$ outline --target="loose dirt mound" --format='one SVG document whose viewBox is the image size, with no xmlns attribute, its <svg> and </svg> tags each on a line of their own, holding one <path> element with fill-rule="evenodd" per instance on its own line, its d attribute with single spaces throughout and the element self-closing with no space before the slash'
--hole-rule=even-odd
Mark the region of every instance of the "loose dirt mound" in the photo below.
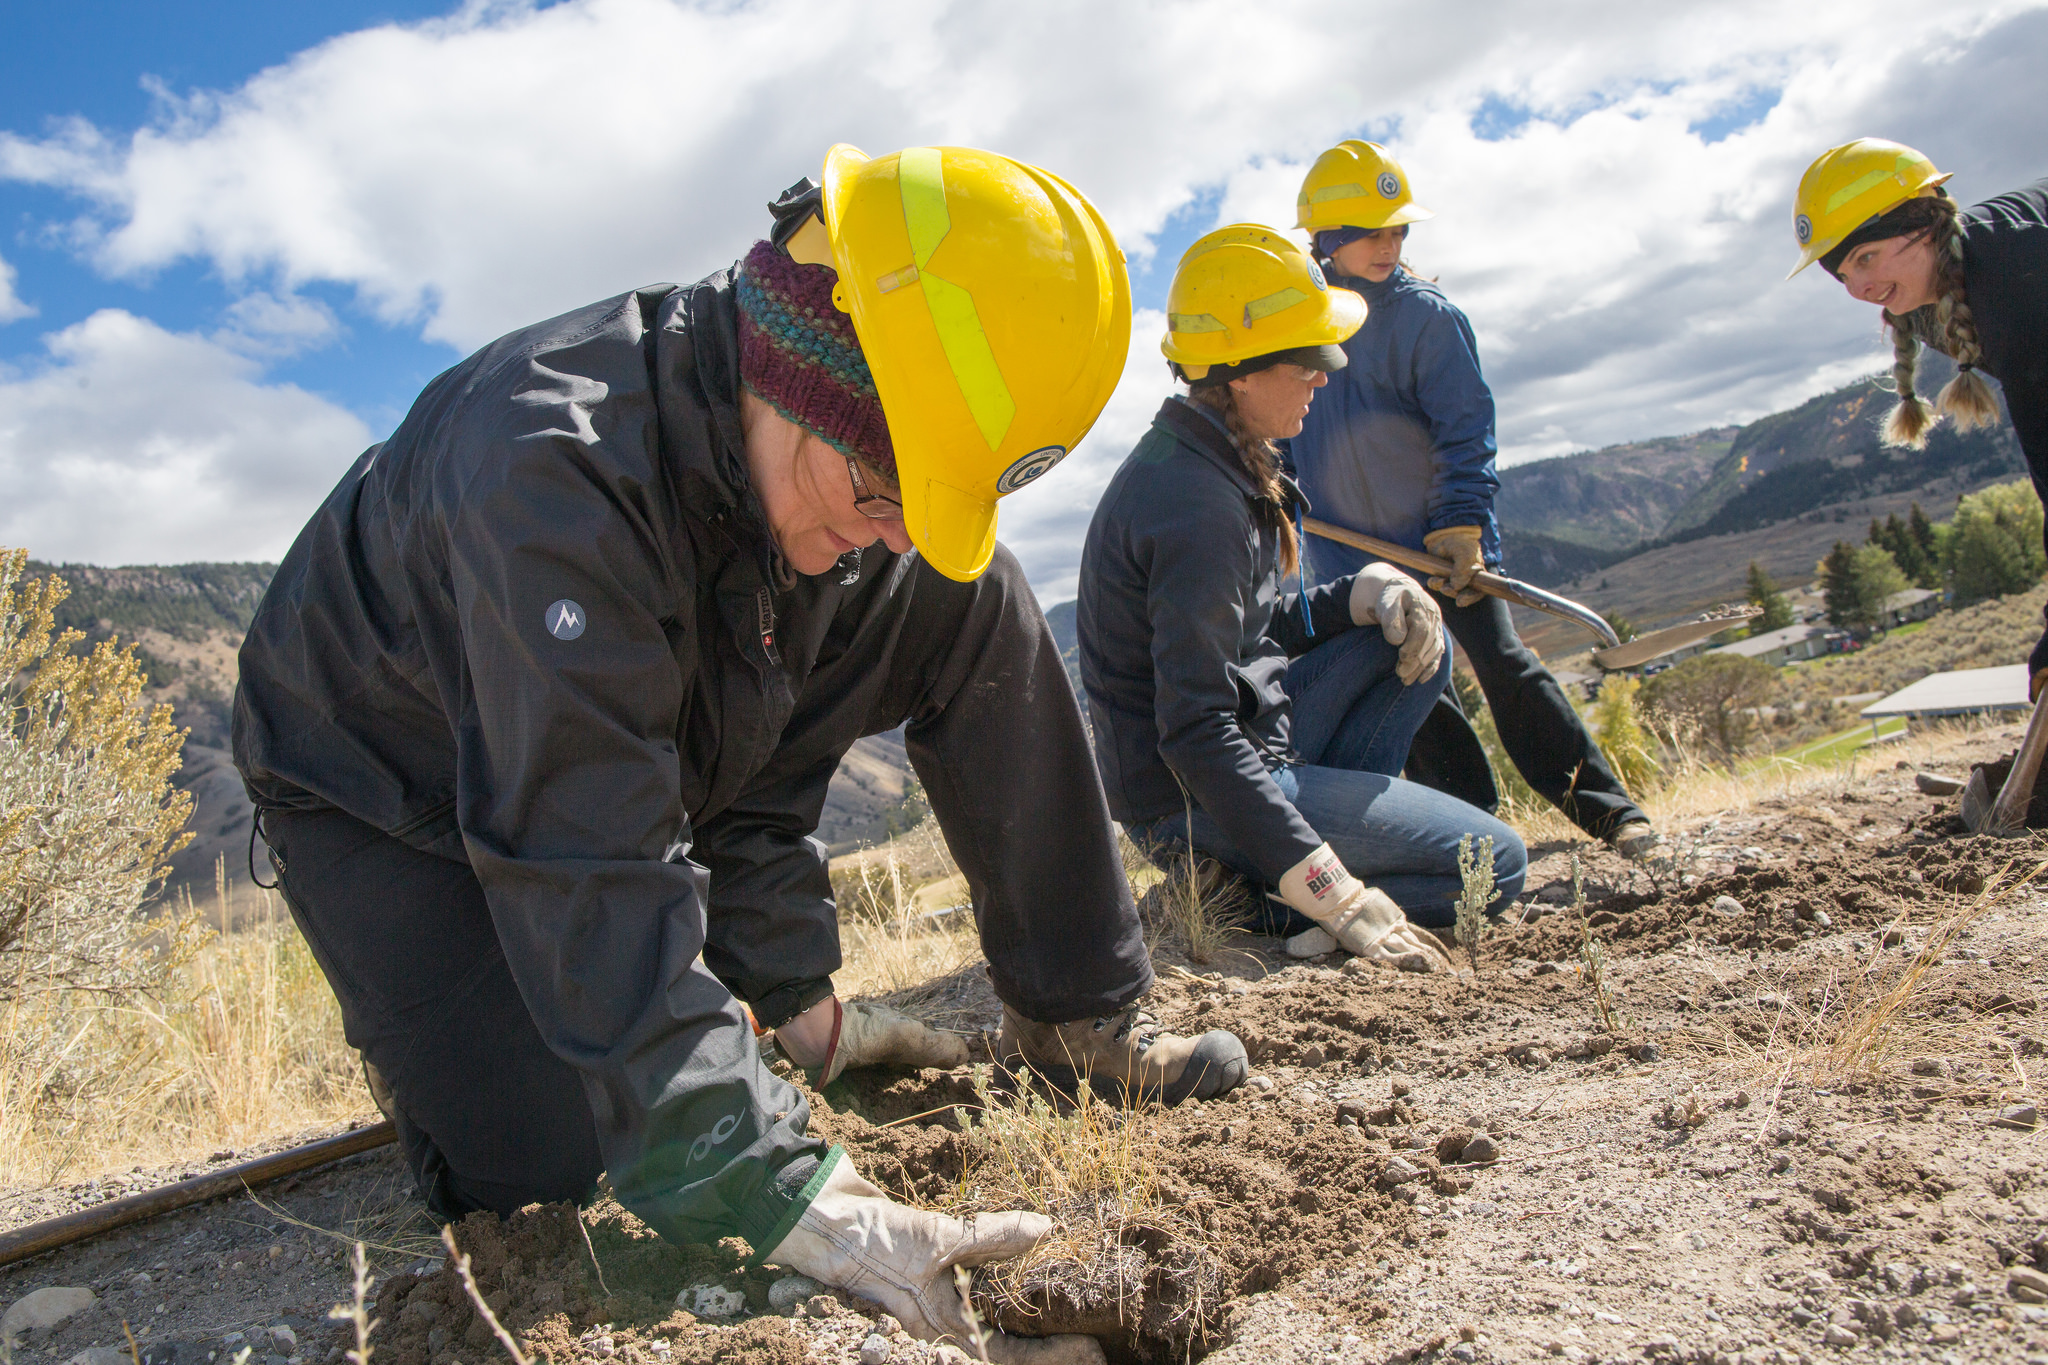
<svg viewBox="0 0 2048 1365">
<path fill-rule="evenodd" d="M 806 1344 L 775 1319 L 757 1319 L 732 1328 L 707 1327 L 672 1305 L 679 1286 L 716 1282 L 744 1293 L 752 1310 L 765 1310 L 771 1274 L 742 1271 L 739 1244 L 679 1247 L 666 1243 L 609 1199 L 589 1212 L 587 1228 L 578 1230 L 578 1211 L 567 1205 L 535 1206 L 502 1222 L 491 1214 L 472 1214 L 457 1230 L 457 1244 L 469 1257 L 478 1288 L 502 1324 L 523 1340 L 530 1355 L 554 1364 L 618 1353 L 643 1360 L 657 1338 L 667 1347 L 664 1358 L 677 1365 L 723 1361 L 757 1365 L 801 1365 Z M 443 1264 L 426 1275 L 398 1275 L 381 1285 L 374 1312 L 387 1326 L 376 1336 L 376 1360 L 401 1365 L 491 1358 L 500 1349 L 487 1323 L 477 1314 L 453 1265 Z"/>
</svg>

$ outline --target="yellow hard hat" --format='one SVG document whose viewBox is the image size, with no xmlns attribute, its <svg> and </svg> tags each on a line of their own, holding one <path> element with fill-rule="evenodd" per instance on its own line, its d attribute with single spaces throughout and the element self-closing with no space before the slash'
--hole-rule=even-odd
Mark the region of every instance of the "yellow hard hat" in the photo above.
<svg viewBox="0 0 2048 1365">
<path fill-rule="evenodd" d="M 1343 368 L 1343 354 L 1335 348 L 1359 329 L 1368 314 L 1365 299 L 1351 290 L 1330 287 L 1317 263 L 1297 244 L 1276 229 L 1254 224 L 1236 224 L 1212 231 L 1190 245 L 1178 264 L 1168 294 L 1168 329 L 1160 349 L 1190 382 L 1207 378 L 1211 368 L 1284 352 L 1303 352 L 1299 362 L 1323 369 Z M 1319 359 L 1315 352 L 1330 347 Z"/>
<path fill-rule="evenodd" d="M 1413 202 L 1410 184 L 1403 167 L 1378 144 L 1354 139 L 1342 142 L 1319 156 L 1305 178 L 1297 200 L 1297 227 L 1313 232 L 1344 226 L 1375 229 L 1433 218 L 1433 212 Z"/>
<path fill-rule="evenodd" d="M 823 224 L 838 281 L 833 302 L 850 315 L 887 420 L 910 538 L 937 570 L 965 582 L 984 572 L 994 552 L 997 499 L 1037 479 L 1067 454 L 1092 426 L 1120 378 L 1129 345 L 1131 300 L 1125 261 L 1106 224 L 1084 196 L 1051 173 L 993 153 L 960 147 L 917 147 L 874 159 L 844 143 L 830 149 L 824 167 Z"/>
<path fill-rule="evenodd" d="M 1794 230 L 1801 254 L 1788 279 L 1827 254 L 1865 222 L 1947 181 L 1951 176 L 1939 172 L 1930 159 L 1911 147 L 1882 139 L 1862 138 L 1828 150 L 1808 167 L 1800 183 L 1795 201 Z"/>
</svg>

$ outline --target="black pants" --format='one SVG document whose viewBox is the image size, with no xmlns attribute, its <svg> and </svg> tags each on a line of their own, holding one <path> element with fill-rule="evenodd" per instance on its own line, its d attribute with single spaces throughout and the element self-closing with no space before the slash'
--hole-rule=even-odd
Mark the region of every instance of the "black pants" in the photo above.
<svg viewBox="0 0 2048 1365">
<path fill-rule="evenodd" d="M 909 754 L 972 892 L 982 944 L 999 997 L 1029 1017 L 1056 1023 L 1113 1012 L 1151 987 L 1152 974 L 1087 741 L 1056 645 L 1015 560 L 1003 550 L 974 584 L 955 583 L 918 562 L 877 577 L 839 615 L 773 755 L 731 810 L 708 816 L 700 830 L 711 877 L 703 953 L 690 989 L 728 987 L 753 1000 L 829 974 L 839 963 L 821 852 L 800 886 L 783 880 L 780 917 L 774 878 L 749 877 L 739 856 L 751 831 L 798 819 L 815 828 L 825 780 L 855 738 L 905 725 Z M 507 966 L 485 893 L 468 865 L 421 852 L 341 812 L 268 812 L 263 821 L 291 909 L 340 1001 L 347 1038 L 387 1082 L 405 1150 L 431 1210 L 443 1218 L 585 1196 L 604 1167 L 589 1092 L 576 1069 L 548 1049 Z M 728 1168 L 756 1167 L 654 1194 L 660 1227 L 702 1239 L 775 1219 L 751 1213 L 762 1176 L 823 1148 L 805 1133 L 802 1095 L 765 1070 L 728 996 L 726 1011 L 694 1011 L 694 1033 L 656 1041 L 674 1069 L 662 1077 L 664 1095 L 716 1089 L 739 1098 L 738 1128 L 759 1137 Z"/>
<path fill-rule="evenodd" d="M 1487 595 L 1470 607 L 1458 607 L 1453 600 L 1437 595 L 1446 623 L 1475 673 L 1509 757 L 1533 790 L 1559 808 L 1574 824 L 1596 838 L 1604 838 L 1625 822 L 1647 818 L 1623 787 L 1550 672 L 1515 632 L 1508 603 Z"/>
<path fill-rule="evenodd" d="M 468 865 L 423 853 L 341 812 L 266 812 L 262 830 L 274 852 L 286 901 L 340 1003 L 346 1039 L 389 1085 L 402 1147 L 430 1212 L 447 1221 L 481 1208 L 506 1215 L 528 1203 L 586 1199 L 605 1166 L 580 1075 L 544 1045 L 511 977 L 480 885 Z"/>
</svg>

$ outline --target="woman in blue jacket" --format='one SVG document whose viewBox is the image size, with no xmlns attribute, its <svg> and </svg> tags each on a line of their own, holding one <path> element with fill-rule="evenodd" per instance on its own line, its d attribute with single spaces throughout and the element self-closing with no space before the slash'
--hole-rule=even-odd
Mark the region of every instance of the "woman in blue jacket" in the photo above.
<svg viewBox="0 0 2048 1365">
<path fill-rule="evenodd" d="M 1289 450 L 1303 489 L 1325 518 L 1344 527 L 1450 560 L 1457 570 L 1429 585 L 1443 597 L 1443 617 L 1474 670 L 1508 754 L 1531 787 L 1585 830 L 1633 858 L 1647 855 L 1659 839 L 1645 814 L 1624 789 L 1547 668 L 1517 635 L 1506 603 L 1469 587 L 1474 573 L 1501 564 L 1500 536 L 1492 505 L 1497 490 L 1494 400 L 1481 372 L 1471 325 L 1434 284 L 1417 279 L 1402 266 L 1402 248 L 1410 224 L 1434 215 L 1414 202 L 1404 170 L 1377 144 L 1352 139 L 1322 154 L 1306 177 L 1298 203 L 1298 226 L 1311 231 L 1315 252 L 1338 283 L 1368 300 L 1369 320 L 1343 347 L 1350 363 L 1312 410 Z M 1360 570 L 1370 558 L 1360 550 L 1312 537 L 1308 547 L 1311 578 L 1326 579 Z"/>
<path fill-rule="evenodd" d="M 1298 592 L 1298 492 L 1279 471 L 1274 441 L 1297 433 L 1314 394 L 1345 361 L 1339 345 L 1366 314 L 1356 294 L 1331 287 L 1306 253 L 1273 229 L 1241 224 L 1210 233 L 1187 250 L 1171 287 L 1165 352 L 1190 393 L 1169 398 L 1100 500 L 1084 546 L 1077 617 L 1082 677 L 1096 729 L 1096 755 L 1112 813 L 1142 846 L 1191 846 L 1276 893 L 1301 918 L 1288 949 L 1302 957 L 1338 948 L 1400 968 L 1431 971 L 1446 965 L 1439 943 L 1417 926 L 1449 926 L 1461 884 L 1456 857 L 1461 836 L 1491 837 L 1498 909 L 1520 892 L 1527 854 L 1513 831 L 1474 807 L 1396 777 L 1412 736 L 1449 676 L 1440 616 L 1420 584 L 1382 563 L 1340 580 Z"/>
</svg>

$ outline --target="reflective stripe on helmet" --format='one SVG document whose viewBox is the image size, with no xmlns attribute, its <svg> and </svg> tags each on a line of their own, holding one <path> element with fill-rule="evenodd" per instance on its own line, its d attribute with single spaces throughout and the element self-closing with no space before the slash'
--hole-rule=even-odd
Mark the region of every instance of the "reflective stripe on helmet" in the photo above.
<svg viewBox="0 0 2048 1365">
<path fill-rule="evenodd" d="M 906 148 L 899 156 L 898 177 L 902 204 L 914 258 L 914 268 L 948 364 L 980 432 L 992 451 L 1002 442 L 1018 409 L 1002 374 L 970 292 L 929 272 L 929 260 L 951 228 L 946 202 L 941 151 L 932 147 Z"/>
<path fill-rule="evenodd" d="M 1916 160 L 1912 157 L 1901 155 L 1896 158 L 1894 169 L 1876 169 L 1868 172 L 1834 192 L 1826 202 L 1826 212 L 1834 213 L 1877 186 L 1887 181 L 1905 184 L 1906 174 L 1916 166 Z"/>
</svg>

